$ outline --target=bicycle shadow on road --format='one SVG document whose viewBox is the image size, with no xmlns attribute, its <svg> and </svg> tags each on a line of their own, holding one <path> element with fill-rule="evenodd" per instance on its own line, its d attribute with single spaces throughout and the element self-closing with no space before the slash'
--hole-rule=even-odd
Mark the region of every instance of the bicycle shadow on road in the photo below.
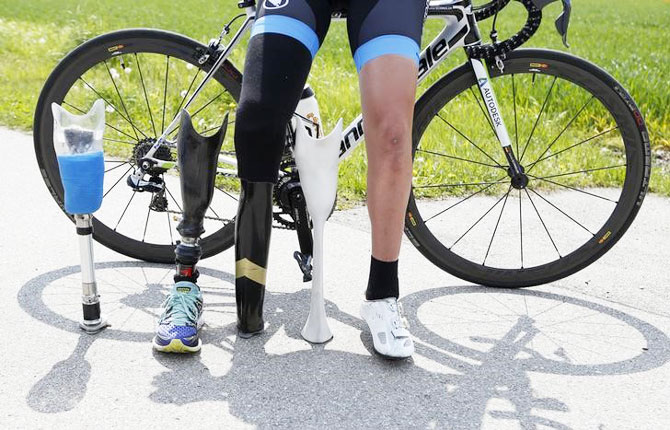
<svg viewBox="0 0 670 430">
<path fill-rule="evenodd" d="M 291 293 L 268 293 L 265 301 L 267 332 L 249 340 L 236 338 L 233 275 L 202 267 L 203 275 L 218 280 L 217 287 L 203 286 L 207 324 L 202 333 L 203 344 L 218 351 L 217 357 L 225 357 L 226 372 L 212 372 L 202 354 L 186 356 L 154 353 L 154 358 L 168 369 L 154 377 L 150 399 L 156 403 L 181 405 L 204 401 L 220 402 L 232 415 L 261 428 L 346 426 L 353 427 L 424 427 L 469 429 L 480 428 L 485 419 L 508 420 L 529 429 L 539 425 L 566 430 L 568 426 L 542 415 L 542 411 L 569 412 L 569 405 L 560 399 L 534 396 L 528 371 L 568 375 L 604 375 L 636 373 L 662 366 L 670 359 L 670 340 L 661 330 L 633 316 L 595 302 L 533 290 L 495 290 L 473 286 L 435 288 L 411 294 L 402 299 L 416 339 L 416 359 L 393 362 L 383 360 L 372 353 L 371 339 L 360 319 L 339 310 L 335 303 L 328 302 L 328 317 L 348 327 L 347 331 L 360 334 L 349 341 L 362 341 L 369 355 L 334 349 L 328 345 L 312 346 L 301 340 L 300 331 L 308 313 L 309 289 Z M 31 388 L 26 401 L 36 411 L 51 413 L 71 410 L 84 398 L 92 367 L 84 355 L 95 339 L 103 338 L 127 342 L 151 342 L 150 326 L 143 333 L 111 328 L 95 336 L 82 335 L 71 356 L 57 364 Z M 577 355 L 573 339 L 564 342 L 554 334 L 557 322 L 551 315 L 559 315 L 582 333 L 578 343 L 591 342 L 591 350 L 611 324 L 639 345 L 639 354 L 623 357 L 605 356 L 608 362 L 595 362 L 587 355 Z M 75 321 L 53 311 L 43 299 L 46 287 L 64 277 L 78 274 L 79 268 L 75 265 L 36 277 L 21 288 L 18 297 L 21 307 L 38 320 L 73 333 L 80 333 Z M 143 310 L 159 308 L 172 278 L 147 279 L 143 289 L 126 292 L 119 301 L 127 308 Z M 169 272 L 167 266 L 128 262 L 98 264 L 97 269 L 159 268 Z M 468 306 L 468 313 L 434 312 L 446 306 Z M 512 407 L 491 409 L 491 399 L 502 400 Z M 455 333 L 449 331 L 459 317 L 466 320 Z M 271 345 L 285 345 L 281 353 Z M 517 308 L 523 301 L 526 311 Z"/>
</svg>

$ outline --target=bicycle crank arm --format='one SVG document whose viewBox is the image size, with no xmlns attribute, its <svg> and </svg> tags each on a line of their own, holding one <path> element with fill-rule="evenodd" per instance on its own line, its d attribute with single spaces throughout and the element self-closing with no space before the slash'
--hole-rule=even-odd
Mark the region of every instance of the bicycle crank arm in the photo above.
<svg viewBox="0 0 670 430">
<path fill-rule="evenodd" d="M 292 209 L 292 214 L 296 224 L 296 228 L 300 249 L 294 253 L 294 257 L 298 263 L 299 267 L 303 274 L 303 282 L 308 282 L 312 280 L 312 270 L 313 240 L 311 228 L 311 223 L 307 212 L 306 201 L 301 188 L 298 188 L 291 193 L 289 197 Z"/>
</svg>

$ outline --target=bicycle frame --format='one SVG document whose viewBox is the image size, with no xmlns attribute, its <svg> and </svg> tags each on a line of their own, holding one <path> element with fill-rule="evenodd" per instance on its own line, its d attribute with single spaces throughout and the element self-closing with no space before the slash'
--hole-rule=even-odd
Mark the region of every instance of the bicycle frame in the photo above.
<svg viewBox="0 0 670 430">
<path fill-rule="evenodd" d="M 472 0 L 436 0 L 429 3 L 426 13 L 427 17 L 445 19 L 445 27 L 425 48 L 420 55 L 417 82 L 422 82 L 443 61 L 458 48 L 481 44 L 481 39 L 472 8 Z M 518 173 L 519 166 L 512 152 L 511 140 L 500 112 L 484 61 L 470 57 L 470 62 L 477 79 L 479 89 L 487 109 L 492 126 L 503 148 L 513 173 Z M 187 109 L 199 94 L 203 87 L 213 76 L 255 21 L 255 6 L 245 7 L 246 18 L 207 74 L 183 107 Z M 340 149 L 340 162 L 349 156 L 362 141 L 364 134 L 362 113 L 360 114 L 344 129 Z M 174 129 L 181 115 L 177 115 L 143 159 L 143 169 L 148 169 L 151 165 L 168 169 L 174 167 L 174 162 L 155 159 L 153 155 Z M 237 159 L 220 154 L 218 162 L 231 166 L 237 166 Z M 217 168 L 218 173 L 230 176 L 236 176 L 236 171 L 231 169 Z M 141 180 L 143 171 L 139 170 L 133 174 L 136 180 Z M 341 17 L 334 15 L 334 19 L 342 19 Z"/>
</svg>

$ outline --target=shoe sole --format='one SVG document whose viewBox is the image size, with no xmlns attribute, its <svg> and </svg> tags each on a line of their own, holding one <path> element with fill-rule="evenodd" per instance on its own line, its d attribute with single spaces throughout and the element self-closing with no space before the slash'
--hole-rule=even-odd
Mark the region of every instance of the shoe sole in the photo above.
<svg viewBox="0 0 670 430">
<path fill-rule="evenodd" d="M 159 352 L 172 353 L 194 353 L 200 351 L 201 347 L 201 341 L 199 338 L 197 346 L 190 346 L 186 345 L 179 339 L 172 339 L 168 345 L 161 345 L 157 343 L 154 338 L 153 344 L 153 348 Z"/>
</svg>

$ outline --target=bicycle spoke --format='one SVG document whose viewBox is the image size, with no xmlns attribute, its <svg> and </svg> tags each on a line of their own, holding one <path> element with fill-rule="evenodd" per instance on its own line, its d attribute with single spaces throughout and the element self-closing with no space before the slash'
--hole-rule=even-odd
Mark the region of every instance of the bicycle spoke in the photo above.
<svg viewBox="0 0 670 430">
<path fill-rule="evenodd" d="M 180 110 L 189 94 L 195 82 L 201 71 L 202 70 L 198 68 L 188 88 L 188 89 L 184 95 L 172 119 L 174 120 L 179 114 Z"/>
<path fill-rule="evenodd" d="M 78 78 L 100 98 L 117 113 L 118 113 L 120 117 L 130 124 L 134 131 L 136 129 L 130 119 L 123 115 L 114 104 L 101 94 L 90 84 L 81 77 Z M 130 136 L 131 138 L 139 140 L 138 136 L 134 137 Z M 84 110 L 79 110 L 83 113 L 87 113 Z"/>
<path fill-rule="evenodd" d="M 238 198 L 237 198 L 228 192 L 224 190 L 221 188 L 216 187 L 216 189 L 230 197 L 232 199 L 236 201 L 238 201 Z"/>
<path fill-rule="evenodd" d="M 485 187 L 465 198 L 452 205 L 441 211 L 429 218 L 424 221 L 424 224 L 449 210 L 454 207 L 483 192 L 497 183 L 501 183 L 500 182 L 506 175 L 501 177 L 497 180 L 498 182 L 495 182 Z"/>
<path fill-rule="evenodd" d="M 135 57 L 137 64 L 138 69 L 145 99 L 151 122 L 154 135 L 157 135 L 157 132 L 150 105 L 145 84 L 143 77 L 143 73 L 142 72 L 140 63 L 139 58 L 135 52 Z"/>
<path fill-rule="evenodd" d="M 137 136 L 138 131 L 145 137 L 143 138 L 148 138 L 148 136 L 135 126 L 129 113 L 127 109 L 124 101 L 119 90 L 115 80 L 107 63 L 107 61 L 104 62 L 110 78 L 112 82 L 120 101 L 128 120 L 130 123 L 138 139 L 139 141 L 139 136 Z"/>
<path fill-rule="evenodd" d="M 171 225 L 170 214 L 169 212 L 166 212 L 168 223 L 168 228 L 170 237 L 171 245 L 174 245 L 174 241 L 172 231 Z"/>
<path fill-rule="evenodd" d="M 579 116 L 583 111 L 590 103 L 594 98 L 593 94 L 591 97 L 582 107 L 568 123 L 566 126 L 550 144 L 538 158 L 538 160 L 542 158 L 551 148 Z M 532 163 L 532 166 L 526 171 L 529 172 L 533 168 L 537 161 Z"/>
<path fill-rule="evenodd" d="M 518 125 L 516 99 L 516 94 L 514 74 L 511 75 L 512 79 L 513 98 L 514 114 L 515 133 L 516 149 L 516 153 L 518 156 L 519 152 L 518 127 Z"/>
<path fill-rule="evenodd" d="M 446 120 L 445 120 L 439 113 L 435 115 L 439 118 L 466 140 L 487 157 L 496 164 L 497 167 L 502 167 L 500 168 L 504 167 L 499 163 L 492 157 L 478 146 L 472 140 L 466 136 L 459 130 Z"/>
<path fill-rule="evenodd" d="M 169 190 L 169 189 L 166 184 L 165 187 L 165 189 L 169 196 L 170 196 L 177 206 L 180 212 L 184 212 L 183 211 L 181 207 L 177 201 Z"/>
<path fill-rule="evenodd" d="M 530 177 L 554 184 L 563 187 L 582 193 L 608 201 L 617 204 L 618 202 L 599 195 L 595 194 L 582 190 L 563 184 L 547 179 L 540 178 L 533 175 L 529 175 Z"/>
<path fill-rule="evenodd" d="M 497 168 L 501 168 L 503 166 L 498 165 L 494 165 L 476 161 L 455 156 L 449 155 L 443 153 L 417 148 L 417 152 L 422 152 L 427 153 L 433 155 L 439 156 L 472 163 L 489 167 Z"/>
<path fill-rule="evenodd" d="M 480 110 L 484 116 L 486 121 L 490 128 L 493 133 L 494 136 L 497 140 L 497 135 L 494 128 L 492 123 L 488 115 L 481 104 L 479 100 L 479 98 L 475 92 L 474 93 L 473 87 L 470 87 L 470 91 L 479 107 Z M 480 95 L 481 97 L 481 92 Z"/>
<path fill-rule="evenodd" d="M 538 124 L 541 117 L 548 103 L 551 94 L 557 80 L 557 76 L 555 76 L 543 103 L 540 111 L 526 143 L 519 159 L 519 163 L 523 160 L 526 150 L 533 136 Z"/>
<path fill-rule="evenodd" d="M 519 202 L 519 218 L 520 224 L 519 222 L 520 230 L 520 245 L 521 265 L 522 270 L 524 266 L 523 240 L 523 231 L 522 210 L 522 206 L 521 191 L 519 188 L 518 192 Z"/>
<path fill-rule="evenodd" d="M 495 227 L 484 259 L 482 265 L 485 266 L 486 259 L 487 259 L 496 233 L 503 213 L 511 190 L 512 188 L 511 183 L 510 185 L 504 199 L 502 207 L 498 218 Z"/>
<path fill-rule="evenodd" d="M 150 214 L 151 212 L 151 207 L 149 204 L 149 206 L 145 223 L 143 235 L 142 240 L 142 242 L 145 242 L 146 234 L 148 226 Z M 151 198 L 153 198 L 154 193 L 151 193 Z"/>
<path fill-rule="evenodd" d="M 595 236 L 595 234 L 593 233 L 587 228 L 565 212 L 559 208 L 554 204 L 533 189 L 529 187 L 529 189 L 547 203 L 553 207 L 567 217 L 574 222 L 593 236 Z"/>
<path fill-rule="evenodd" d="M 626 163 L 621 165 L 617 165 L 605 167 L 596 168 L 580 170 L 581 171 L 575 171 L 567 173 L 550 175 L 549 176 L 537 177 L 537 179 L 545 179 L 559 177 L 572 175 L 591 172 L 594 171 L 606 170 L 611 169 L 623 167 L 627 167 Z"/>
<path fill-rule="evenodd" d="M 116 166 L 111 168 L 104 171 L 104 173 L 107 173 L 119 168 L 120 167 L 124 166 L 124 165 L 129 162 L 125 161 Z M 107 162 L 106 160 L 105 162 Z"/>
<path fill-rule="evenodd" d="M 221 218 L 220 217 L 214 209 L 210 206 L 209 209 L 215 216 L 218 219 L 222 222 L 224 226 L 227 225 L 226 220 Z"/>
<path fill-rule="evenodd" d="M 166 104 L 167 89 L 168 85 L 169 73 L 169 65 L 170 55 L 166 56 L 166 70 L 165 74 L 164 93 L 163 110 L 162 114 L 161 133 L 163 133 L 165 129 L 164 126 L 165 126 Z"/>
<path fill-rule="evenodd" d="M 572 145 L 553 154 L 549 155 L 534 162 L 528 165 L 529 169 L 541 162 L 545 160 L 556 156 L 573 148 L 598 138 L 613 131 L 618 129 L 620 127 L 616 127 L 612 128 L 582 141 L 576 144 Z"/>
<path fill-rule="evenodd" d="M 450 250 L 464 237 L 489 213 L 504 199 L 506 199 L 507 194 L 508 196 L 509 190 L 507 193 L 495 202 L 493 206 L 492 206 L 464 233 L 448 248 L 446 249 Z"/>
<path fill-rule="evenodd" d="M 226 91 L 224 91 L 220 93 L 200 108 L 194 113 L 191 116 L 192 119 L 196 117 L 200 112 L 206 108 L 212 103 L 222 96 L 222 95 L 226 93 Z"/>
<path fill-rule="evenodd" d="M 537 208 L 530 195 L 527 188 L 524 188 L 525 191 L 534 209 L 550 240 L 556 251 L 559 256 L 559 260 L 562 256 L 549 232 L 549 231 Z"/>
<path fill-rule="evenodd" d="M 136 137 L 134 137 L 122 131 L 117 128 L 106 122 L 105 123 L 106 126 L 111 128 L 119 133 L 124 135 L 131 139 L 135 140 L 138 142 L 140 140 L 136 140 Z M 64 104 L 71 107 L 79 112 L 83 114 L 86 114 L 87 112 L 69 103 L 70 102 L 63 101 L 63 105 Z M 134 145 L 135 144 L 129 143 L 130 144 Z"/>
<path fill-rule="evenodd" d="M 416 186 L 412 187 L 415 189 L 432 188 L 439 188 L 460 187 L 465 186 L 488 185 L 493 185 L 507 182 L 504 180 L 494 182 L 479 182 L 471 183 L 449 184 L 438 184 L 434 185 Z"/>
<path fill-rule="evenodd" d="M 134 146 L 137 144 L 135 143 L 121 140 L 109 138 L 103 138 L 103 140 L 108 141 L 114 142 L 121 143 Z"/>
<path fill-rule="evenodd" d="M 216 126 L 214 127 L 213 127 L 203 131 L 201 134 L 205 135 L 210 132 L 216 130 L 217 130 L 222 126 Z M 227 125 L 228 127 L 233 124 L 235 123 L 234 119 L 233 121 L 229 121 Z"/>
<path fill-rule="evenodd" d="M 122 219 L 131 203 L 136 193 L 134 192 L 132 192 L 129 200 L 117 222 L 113 230 L 116 231 Z"/>
<path fill-rule="evenodd" d="M 128 173 L 133 169 L 132 165 L 131 165 L 126 172 L 119 177 L 119 178 L 109 190 L 103 194 L 103 198 L 107 196 L 116 186 L 125 176 Z"/>
</svg>

